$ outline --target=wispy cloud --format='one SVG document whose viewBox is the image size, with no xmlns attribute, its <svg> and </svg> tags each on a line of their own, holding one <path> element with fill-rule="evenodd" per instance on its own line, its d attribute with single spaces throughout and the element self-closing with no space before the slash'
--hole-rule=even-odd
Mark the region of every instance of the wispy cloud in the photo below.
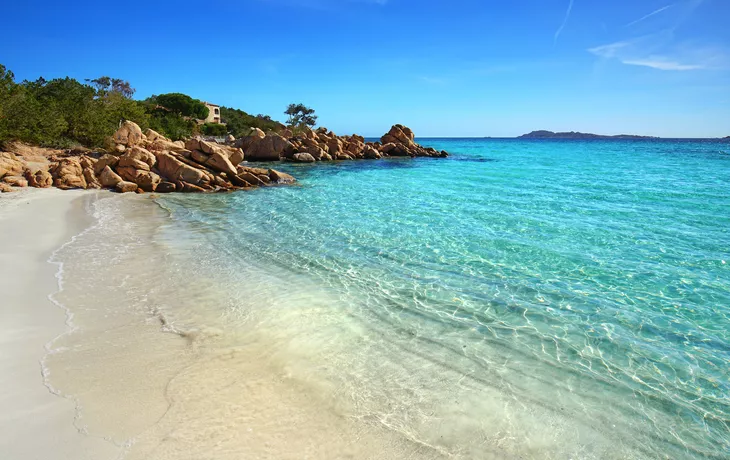
<svg viewBox="0 0 730 460">
<path fill-rule="evenodd" d="M 686 40 L 678 41 L 676 32 L 682 25 L 705 0 L 680 0 L 657 9 L 627 24 L 621 29 L 626 33 L 625 29 L 645 21 L 653 32 L 590 48 L 587 51 L 604 60 L 615 60 L 627 65 L 644 67 L 664 71 L 690 71 L 727 68 L 727 47 L 718 47 L 706 42 Z M 656 18 L 651 21 L 646 21 L 650 18 Z"/>
<path fill-rule="evenodd" d="M 568 22 L 569 19 L 573 8 L 574 2 L 574 0 L 570 0 L 568 7 L 565 14 L 564 19 L 562 23 L 555 33 L 554 36 L 554 44 L 556 44 L 560 35 L 563 31 Z"/>
<path fill-rule="evenodd" d="M 648 59 L 630 60 L 623 60 L 622 62 L 627 65 L 642 66 L 648 67 L 660 70 L 673 71 L 682 71 L 703 69 L 707 67 L 703 65 L 683 64 L 673 61 L 669 61 L 662 57 L 649 57 Z"/>
<path fill-rule="evenodd" d="M 670 4 L 656 10 L 640 18 L 625 25 L 624 27 L 630 27 L 643 21 L 663 12 L 674 6 L 673 4 Z"/>
<path fill-rule="evenodd" d="M 640 66 L 666 71 L 685 71 L 723 68 L 727 62 L 726 54 L 723 49 L 695 43 L 686 42 L 675 44 L 672 39 L 673 34 L 670 29 L 657 34 L 648 35 L 629 40 L 617 42 L 588 49 L 588 52 L 606 60 L 617 60 L 625 65 Z"/>
</svg>

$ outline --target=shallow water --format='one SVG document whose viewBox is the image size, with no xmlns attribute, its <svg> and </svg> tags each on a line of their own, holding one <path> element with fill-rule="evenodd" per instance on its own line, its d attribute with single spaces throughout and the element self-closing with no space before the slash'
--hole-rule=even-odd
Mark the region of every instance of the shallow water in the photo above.
<svg viewBox="0 0 730 460">
<path fill-rule="evenodd" d="M 276 458 L 382 458 L 728 458 L 730 451 L 730 161 L 723 143 L 680 141 L 585 141 L 449 140 L 424 139 L 421 143 L 452 152 L 448 159 L 407 159 L 280 166 L 300 179 L 299 185 L 220 195 L 167 195 L 158 199 L 113 197 L 92 205 L 101 224 L 57 255 L 64 260 L 64 290 L 57 298 L 75 312 L 80 330 L 59 340 L 51 362 L 77 363 L 87 347 L 87 374 L 97 388 L 134 388 L 141 397 L 129 396 L 137 418 L 125 428 L 109 421 L 121 417 L 110 395 L 80 396 L 80 426 L 128 446 L 127 458 L 213 458 L 265 457 Z M 69 396 L 83 391 L 73 376 L 51 376 L 51 381 Z M 129 378 L 122 385 L 115 373 L 98 374 L 111 352 Z M 95 420 L 93 413 L 105 399 L 107 410 Z M 78 300 L 91 284 L 94 294 Z M 139 354 L 146 356 L 143 371 L 139 369 Z M 98 306 L 100 290 L 108 303 Z"/>
</svg>

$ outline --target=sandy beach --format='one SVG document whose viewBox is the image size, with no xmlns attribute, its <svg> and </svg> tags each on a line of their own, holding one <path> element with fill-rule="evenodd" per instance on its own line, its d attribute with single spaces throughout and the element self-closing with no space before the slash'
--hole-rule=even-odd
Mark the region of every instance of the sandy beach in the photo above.
<svg viewBox="0 0 730 460">
<path fill-rule="evenodd" d="M 224 333 L 214 314 L 222 301 L 218 286 L 207 282 L 186 288 L 172 275 L 176 265 L 164 266 L 170 251 L 158 251 L 146 236 L 159 225 L 160 210 L 143 196 L 122 197 L 96 192 L 48 190 L 33 190 L 3 196 L 0 209 L 2 288 L 5 294 L 1 313 L 0 402 L 4 410 L 0 416 L 0 459 L 124 459 L 251 458 L 437 458 L 438 452 L 374 425 L 354 422 L 348 402 L 333 398 L 334 389 L 305 369 L 305 358 L 285 343 L 256 327 L 242 329 L 242 333 Z M 196 326 L 187 328 L 181 312 L 196 315 Z M 135 210 L 120 220 L 116 213 L 121 208 Z"/>
<path fill-rule="evenodd" d="M 89 223 L 83 208 L 85 192 L 66 192 L 55 189 L 46 189 L 3 195 L 0 201 L 0 291 L 4 292 L 0 314 L 0 406 L 4 408 L 0 413 L 0 457 L 6 459 L 39 459 L 58 458 L 91 459 L 114 458 L 120 449 L 105 440 L 88 436 L 80 432 L 74 424 L 76 409 L 73 401 L 53 394 L 44 384 L 41 363 L 47 352 L 46 347 L 49 342 L 68 330 L 66 313 L 51 302 L 47 297 L 58 289 L 56 274 L 59 266 L 48 262 L 53 252 Z"/>
</svg>

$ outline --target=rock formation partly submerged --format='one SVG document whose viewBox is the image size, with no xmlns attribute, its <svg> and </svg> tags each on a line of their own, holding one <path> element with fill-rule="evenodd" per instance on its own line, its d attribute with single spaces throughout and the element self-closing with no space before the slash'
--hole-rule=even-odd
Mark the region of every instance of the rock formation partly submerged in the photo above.
<svg viewBox="0 0 730 460">
<path fill-rule="evenodd" d="M 11 191 L 13 187 L 55 187 L 63 189 L 110 189 L 123 192 L 213 192 L 235 190 L 296 182 L 292 176 L 273 169 L 246 166 L 242 161 L 286 161 L 314 163 L 320 161 L 375 159 L 386 157 L 446 157 L 447 153 L 415 144 L 413 132 L 407 127 L 396 125 L 378 142 L 366 142 L 362 136 L 337 136 L 325 128 L 316 130 L 306 129 L 296 137 L 289 132 L 281 134 L 266 134 L 255 128 L 248 136 L 224 145 L 195 138 L 184 141 L 173 141 L 150 129 L 143 133 L 139 126 L 126 120 L 113 136 L 113 148 L 107 153 L 94 153 L 85 149 L 51 152 L 46 161 L 30 161 L 23 153 L 0 152 L 0 191 Z"/>
<path fill-rule="evenodd" d="M 377 142 L 366 142 L 362 136 L 355 135 L 347 136 L 338 136 L 324 128 L 313 130 L 305 128 L 301 134 L 293 135 L 288 130 L 281 134 L 264 134 L 260 129 L 254 129 L 250 135 L 236 141 L 234 145 L 244 150 L 248 161 L 276 161 L 283 160 L 297 162 L 306 162 L 369 159 L 379 159 L 385 157 L 445 157 L 449 155 L 444 151 L 438 151 L 432 148 L 421 146 L 414 142 L 415 136 L 411 129 L 401 125 L 395 125 Z"/>
</svg>

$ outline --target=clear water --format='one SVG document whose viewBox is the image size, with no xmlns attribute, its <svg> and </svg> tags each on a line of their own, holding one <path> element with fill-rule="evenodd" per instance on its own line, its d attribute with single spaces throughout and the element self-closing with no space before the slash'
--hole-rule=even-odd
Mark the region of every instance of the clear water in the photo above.
<svg viewBox="0 0 730 460">
<path fill-rule="evenodd" d="M 407 159 L 279 166 L 300 179 L 299 185 L 220 195 L 169 195 L 157 199 L 171 219 L 156 238 L 199 267 L 195 279 L 209 278 L 225 284 L 229 299 L 215 313 L 220 327 L 232 334 L 251 326 L 274 337 L 272 347 L 288 351 L 285 370 L 303 381 L 321 381 L 323 390 L 348 417 L 395 432 L 412 442 L 460 458 L 730 458 L 730 146 L 717 142 L 667 141 L 550 141 L 421 139 L 421 143 L 453 153 L 448 159 Z"/>
</svg>

